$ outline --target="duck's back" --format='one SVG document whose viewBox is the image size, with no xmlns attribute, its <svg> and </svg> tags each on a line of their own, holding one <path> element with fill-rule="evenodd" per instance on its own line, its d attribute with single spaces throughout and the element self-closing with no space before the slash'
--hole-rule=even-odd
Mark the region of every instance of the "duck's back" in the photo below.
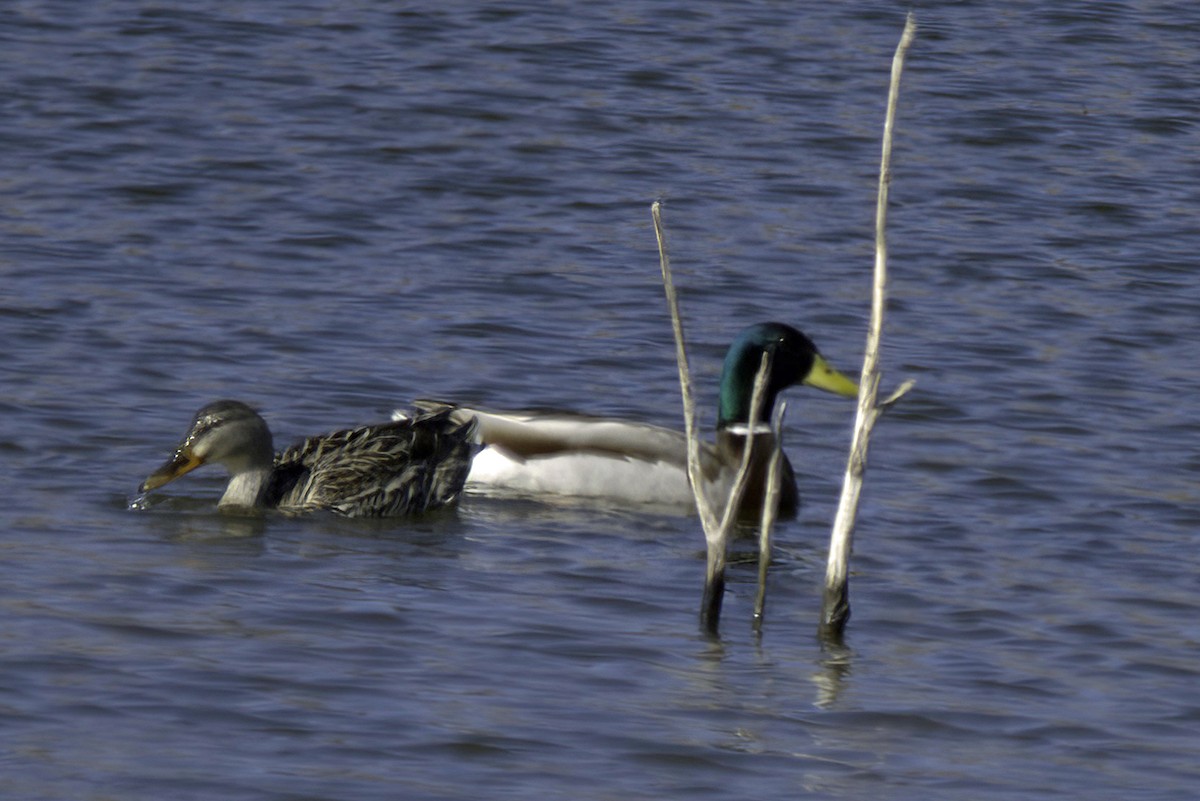
<svg viewBox="0 0 1200 801">
<path fill-rule="evenodd" d="M 278 455 L 267 502 L 286 512 L 325 510 L 351 517 L 378 517 L 416 514 L 453 503 L 460 494 L 477 448 L 473 443 L 472 422 L 455 421 L 446 413 L 434 413 L 410 419 L 349 429 L 306 439 Z"/>
<path fill-rule="evenodd" d="M 641 423 L 560 412 L 493 412 L 430 401 L 420 401 L 415 405 L 422 409 L 450 410 L 456 420 L 477 422 L 476 435 L 483 449 L 475 458 L 467 482 L 472 490 L 490 493 L 610 499 L 674 507 L 693 505 L 694 501 L 687 475 L 687 442 L 682 432 Z M 700 454 L 708 480 L 727 485 L 715 448 L 705 444 Z"/>
</svg>

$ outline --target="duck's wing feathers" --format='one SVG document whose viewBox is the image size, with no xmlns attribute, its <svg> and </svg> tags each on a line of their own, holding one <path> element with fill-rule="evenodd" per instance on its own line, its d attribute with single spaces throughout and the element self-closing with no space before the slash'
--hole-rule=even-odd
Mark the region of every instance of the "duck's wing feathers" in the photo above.
<svg viewBox="0 0 1200 801">
<path fill-rule="evenodd" d="M 425 412 L 444 412 L 460 422 L 476 421 L 476 436 L 482 446 L 501 449 L 513 458 L 528 459 L 568 453 L 589 453 L 614 457 L 674 464 L 686 468 L 687 442 L 682 432 L 647 424 L 559 412 L 492 412 L 435 401 L 421 400 L 413 405 Z M 715 448 L 703 442 L 702 461 L 706 473 L 718 471 L 720 459 Z"/>
<path fill-rule="evenodd" d="M 454 501 L 462 490 L 477 446 L 473 442 L 473 422 L 454 419 L 447 411 L 421 415 L 413 419 L 360 427 L 312 437 L 278 454 L 269 500 L 285 511 L 300 512 L 322 509 L 348 516 L 374 517 L 413 514 L 443 506 Z"/>
</svg>

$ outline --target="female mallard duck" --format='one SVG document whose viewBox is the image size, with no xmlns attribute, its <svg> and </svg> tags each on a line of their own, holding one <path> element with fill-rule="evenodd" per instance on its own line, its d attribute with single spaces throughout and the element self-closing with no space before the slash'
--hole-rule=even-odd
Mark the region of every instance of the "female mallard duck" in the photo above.
<svg viewBox="0 0 1200 801">
<path fill-rule="evenodd" d="M 276 509 L 290 513 L 324 510 L 351 517 L 376 517 L 414 514 L 453 503 L 461 491 L 476 449 L 471 421 L 456 420 L 446 413 L 430 413 L 410 420 L 365 426 L 312 437 L 275 455 L 270 432 L 264 420 L 246 404 L 225 399 L 202 407 L 172 458 L 150 475 L 140 487 L 141 494 L 157 488 L 210 461 L 226 467 L 231 477 L 218 509 Z"/>
<path fill-rule="evenodd" d="M 415 404 L 423 411 L 448 411 L 456 421 L 477 421 L 476 436 L 482 448 L 472 462 L 466 485 L 473 490 L 601 498 L 681 507 L 695 505 L 686 470 L 687 448 L 684 433 L 665 428 L 626 421 L 565 414 L 525 413 L 496 413 L 424 400 Z M 723 365 L 716 442 L 704 445 L 701 456 L 708 496 L 720 508 L 725 502 L 747 443 L 751 443 L 751 473 L 742 504 L 748 509 L 761 505 L 768 461 L 774 445 L 774 435 L 766 422 L 748 431 L 753 386 L 764 352 L 771 353 L 771 368 L 759 420 L 770 421 L 777 394 L 798 382 L 851 398 L 858 394 L 857 384 L 831 367 L 804 333 L 782 323 L 761 323 L 745 329 L 732 344 Z M 780 514 L 794 514 L 799 503 L 794 474 L 785 456 L 781 480 Z"/>
</svg>

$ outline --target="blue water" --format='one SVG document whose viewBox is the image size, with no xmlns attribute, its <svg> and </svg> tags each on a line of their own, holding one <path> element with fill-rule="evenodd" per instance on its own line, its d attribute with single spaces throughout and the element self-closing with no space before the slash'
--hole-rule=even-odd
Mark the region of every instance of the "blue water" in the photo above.
<svg viewBox="0 0 1200 801">
<path fill-rule="evenodd" d="M 500 407 L 557 406 L 678 426 L 678 386 L 648 204 L 661 198 L 707 420 L 724 346 L 746 323 L 777 318 L 804 328 L 834 364 L 855 372 L 866 335 L 879 144 L 888 73 L 907 7 L 882 3 L 472 4 L 429 10 L 378 5 L 201 2 L 174 4 L 16 2 L 0 20 L 0 60 L 7 78 L 0 109 L 0 350 L 0 789 L 20 799 L 746 799 L 1192 799 L 1200 772 L 1200 599 L 1198 441 L 1200 130 L 1194 76 L 1200 73 L 1200 7 L 1187 3 L 923 3 L 901 93 L 889 222 L 892 271 L 883 355 L 886 387 L 914 377 L 918 386 L 877 428 L 856 539 L 846 647 L 824 647 L 815 635 L 825 553 L 852 421 L 852 404 L 800 389 L 790 392 L 788 441 L 806 506 L 778 531 L 765 628 L 752 632 L 753 548 L 739 544 L 718 639 L 697 627 L 704 544 L 697 520 L 654 510 L 467 497 L 459 509 L 415 521 L 225 518 L 214 512 L 222 477 L 201 472 L 164 490 L 143 513 L 127 509 L 139 481 L 168 454 L 199 405 L 226 396 L 261 408 L 280 441 L 380 418 L 418 396 Z"/>
</svg>

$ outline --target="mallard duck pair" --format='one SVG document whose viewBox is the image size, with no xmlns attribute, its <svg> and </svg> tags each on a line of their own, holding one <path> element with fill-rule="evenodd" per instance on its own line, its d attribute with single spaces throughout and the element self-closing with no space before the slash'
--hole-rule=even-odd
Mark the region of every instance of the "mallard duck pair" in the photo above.
<svg viewBox="0 0 1200 801">
<path fill-rule="evenodd" d="M 209 460 L 224 464 L 231 479 L 219 507 L 276 508 L 294 513 L 324 508 L 348 516 L 404 515 L 451 504 L 465 486 L 479 490 L 549 496 L 567 496 L 682 506 L 694 503 L 686 471 L 686 440 L 680 431 L 626 421 L 565 414 L 497 413 L 432 401 L 419 402 L 416 416 L 398 413 L 394 422 L 314 437 L 276 456 L 272 452 L 270 433 L 261 418 L 244 404 L 224 400 L 201 409 L 174 458 L 147 479 L 142 492 L 157 488 Z M 752 473 L 744 503 L 761 503 L 766 463 L 775 442 L 769 426 L 748 427 L 753 383 L 765 351 L 772 356 L 762 419 L 768 420 L 778 393 L 798 382 L 851 398 L 857 395 L 857 385 L 827 364 L 810 339 L 796 329 L 780 323 L 762 323 L 744 330 L 729 349 L 722 374 L 716 441 L 703 447 L 702 460 L 707 495 L 722 504 L 748 444 L 751 449 Z M 786 458 L 780 498 L 781 514 L 793 513 L 799 501 L 793 472 Z"/>
</svg>

